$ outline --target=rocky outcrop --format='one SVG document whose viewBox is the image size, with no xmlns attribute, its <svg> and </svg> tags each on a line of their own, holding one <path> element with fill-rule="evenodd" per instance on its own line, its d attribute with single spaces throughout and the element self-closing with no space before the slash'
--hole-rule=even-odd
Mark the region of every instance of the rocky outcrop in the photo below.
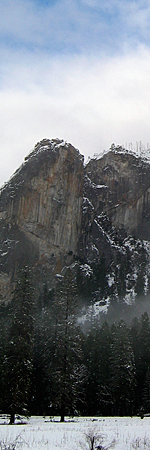
<svg viewBox="0 0 150 450">
<path fill-rule="evenodd" d="M 120 301 L 130 304 L 134 302 L 138 295 L 148 295 L 150 283 L 150 160 L 142 158 L 113 145 L 109 151 L 100 157 L 93 158 L 84 168 L 83 159 L 78 150 L 70 144 L 58 139 L 52 140 L 45 139 L 35 145 L 34 149 L 25 159 L 24 163 L 1 190 L 0 205 L 0 302 L 7 302 L 11 300 L 19 268 L 25 264 L 32 266 L 33 279 L 37 299 L 43 295 L 44 289 L 48 292 L 54 287 L 55 274 L 60 272 L 65 265 L 72 265 L 75 271 L 78 287 L 79 298 L 82 305 L 86 306 L 92 314 L 101 311 L 106 312 L 111 302 Z"/>
<path fill-rule="evenodd" d="M 113 147 L 101 157 L 94 158 L 85 166 L 84 180 L 83 219 L 79 253 L 82 263 L 79 268 L 79 279 L 80 287 L 85 302 L 89 298 L 93 307 L 89 306 L 90 315 L 96 314 L 100 311 L 106 312 L 111 304 L 115 302 L 124 302 L 127 304 L 133 304 L 138 296 L 148 295 L 150 283 L 150 177 L 150 161 L 139 157 L 126 151 L 120 147 L 111 146 Z"/>
<path fill-rule="evenodd" d="M 83 158 L 73 146 L 57 139 L 49 141 L 45 139 L 36 145 L 34 149 L 25 160 L 24 164 L 22 165 L 7 184 L 1 191 L 0 206 L 1 232 L 1 242 L 0 261 L 2 272 L 9 274 L 9 280 L 14 280 L 19 266 L 26 263 L 32 265 L 36 282 L 41 288 L 46 281 L 50 285 L 55 272 L 60 272 L 64 264 L 70 264 L 74 259 L 78 246 L 78 242 L 81 231 L 83 193 Z"/>
<path fill-rule="evenodd" d="M 111 150 L 101 158 L 97 159 L 92 159 L 86 167 L 85 171 L 86 177 L 86 192 L 92 203 L 97 214 L 105 213 L 111 220 L 113 224 L 116 228 L 123 229 L 128 233 L 142 239 L 150 239 L 150 228 L 149 224 L 150 214 L 150 161 L 144 160 L 134 155 L 124 151 L 121 147 L 117 148 L 112 146 Z"/>
</svg>

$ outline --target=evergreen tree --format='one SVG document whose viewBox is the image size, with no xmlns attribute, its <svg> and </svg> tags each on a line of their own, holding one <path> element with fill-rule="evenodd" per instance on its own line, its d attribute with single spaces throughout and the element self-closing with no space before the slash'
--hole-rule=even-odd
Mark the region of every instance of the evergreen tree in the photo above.
<svg viewBox="0 0 150 450">
<path fill-rule="evenodd" d="M 3 364 L 4 352 L 4 348 L 2 344 L 1 344 L 0 349 L 0 387 L 1 385 L 0 392 L 0 412 L 2 412 L 3 408 L 3 394 L 4 390 L 3 381 Z M 0 331 L 0 342 L 2 343 L 2 335 Z"/>
<path fill-rule="evenodd" d="M 126 326 L 125 322 L 122 319 L 117 326 L 113 325 L 112 330 L 112 341 L 111 352 L 110 369 L 111 379 L 110 384 L 112 400 L 113 407 L 112 410 L 112 414 L 119 415 L 132 415 L 133 413 L 134 394 L 136 382 L 136 374 L 135 369 L 134 356 L 129 336 L 129 331 Z"/>
<path fill-rule="evenodd" d="M 91 330 L 86 340 L 85 345 L 84 353 L 85 363 L 87 367 L 86 397 L 87 413 L 89 415 L 102 414 L 106 414 L 108 410 L 108 404 L 106 407 L 104 396 L 103 398 L 103 393 L 108 382 L 109 378 L 109 370 L 110 348 L 110 330 L 106 321 L 101 328 L 97 326 Z"/>
<path fill-rule="evenodd" d="M 86 364 L 87 370 L 86 396 L 86 414 L 89 416 L 95 415 L 97 413 L 98 403 L 97 405 L 98 383 L 98 379 L 99 357 L 99 353 L 96 340 L 96 333 L 95 329 L 90 332 L 85 341 L 84 348 L 84 363 Z"/>
<path fill-rule="evenodd" d="M 150 365 L 150 323 L 149 318 L 147 313 L 145 312 L 141 317 L 140 321 L 139 334 L 139 349 L 138 366 L 137 370 L 138 374 L 138 382 L 139 402 L 139 410 L 143 409 L 143 404 L 142 399 L 143 395 L 143 391 L 145 384 L 146 379 Z"/>
<path fill-rule="evenodd" d="M 29 395 L 31 386 L 32 364 L 33 340 L 33 290 L 31 286 L 30 268 L 25 267 L 20 270 L 18 281 L 17 281 L 12 304 L 12 322 L 9 334 L 4 361 L 3 369 L 5 384 L 5 391 L 6 393 L 5 404 L 8 411 L 11 415 L 11 423 L 14 423 L 15 413 L 22 414 L 27 414 L 28 408 Z"/>
<path fill-rule="evenodd" d="M 80 399 L 82 402 L 83 394 L 83 385 L 85 377 L 85 368 L 82 362 L 81 339 L 80 331 L 76 324 L 77 302 L 77 293 L 75 277 L 70 268 L 67 268 L 65 274 L 57 277 L 55 296 L 55 306 L 50 355 L 50 367 L 51 381 L 50 385 L 51 389 L 51 401 L 61 416 L 61 421 L 64 421 L 65 414 L 75 414 L 80 406 Z"/>
<path fill-rule="evenodd" d="M 111 400 L 109 392 L 110 370 L 111 345 L 111 336 L 110 329 L 107 322 L 104 322 L 104 323 L 99 331 L 99 348 L 100 352 L 99 359 L 99 389 L 98 393 L 99 407 L 98 413 L 100 413 L 104 415 L 106 414 L 110 415 L 111 411 Z"/>
<path fill-rule="evenodd" d="M 3 362 L 5 351 L 6 336 L 7 324 L 7 319 L 4 313 L 5 309 L 4 304 L 0 305 L 0 410 L 2 413 L 3 409 L 4 391 L 4 387 L 3 370 Z M 0 302 L 1 300 L 1 295 L 0 297 Z"/>
<path fill-rule="evenodd" d="M 32 413 L 39 415 L 53 415 L 55 412 L 53 408 L 51 408 L 51 369 L 52 351 L 53 333 L 52 318 L 53 306 L 50 304 L 51 308 L 47 307 L 42 308 L 42 310 L 37 313 L 35 321 L 36 321 L 35 327 L 34 342 L 33 367 L 32 390 Z"/>
<path fill-rule="evenodd" d="M 145 378 L 147 371 L 148 367 L 150 367 L 150 323 L 149 318 L 147 313 L 145 312 L 142 316 L 140 320 L 139 339 L 140 359 L 140 367 L 141 375 L 144 379 Z"/>
<path fill-rule="evenodd" d="M 142 402 L 144 413 L 150 413 L 150 369 L 148 366 L 147 372 L 145 378 L 143 390 Z"/>
</svg>

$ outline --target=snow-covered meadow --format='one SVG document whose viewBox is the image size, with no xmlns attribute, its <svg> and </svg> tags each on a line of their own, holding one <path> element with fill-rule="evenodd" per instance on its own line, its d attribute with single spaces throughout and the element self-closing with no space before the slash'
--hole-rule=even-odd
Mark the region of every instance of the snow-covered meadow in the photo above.
<svg viewBox="0 0 150 450">
<path fill-rule="evenodd" d="M 118 450 L 150 450 L 150 418 L 146 417 L 142 419 L 136 417 L 130 418 L 83 418 L 69 419 L 64 423 L 60 423 L 57 418 L 54 419 L 38 417 L 31 417 L 26 424 L 10 425 L 6 423 L 0 425 L 0 450 L 54 450 L 91 450 L 93 438 L 94 436 L 94 442 L 93 449 L 106 449 L 110 448 Z"/>
</svg>

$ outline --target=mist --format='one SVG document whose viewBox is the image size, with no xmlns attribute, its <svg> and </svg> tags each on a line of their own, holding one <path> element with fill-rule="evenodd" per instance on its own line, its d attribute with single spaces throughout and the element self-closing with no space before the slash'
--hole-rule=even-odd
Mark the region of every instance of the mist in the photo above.
<svg viewBox="0 0 150 450">
<path fill-rule="evenodd" d="M 136 302 L 131 305 L 127 305 L 124 301 L 116 302 L 112 302 L 108 310 L 107 314 L 103 314 L 103 317 L 101 317 L 101 321 L 102 323 L 106 320 L 110 325 L 115 322 L 117 323 L 122 319 L 127 323 L 125 324 L 130 325 L 134 317 L 140 318 L 146 311 L 148 315 L 150 318 L 150 295 L 146 295 L 148 296 L 137 296 L 135 301 Z"/>
</svg>

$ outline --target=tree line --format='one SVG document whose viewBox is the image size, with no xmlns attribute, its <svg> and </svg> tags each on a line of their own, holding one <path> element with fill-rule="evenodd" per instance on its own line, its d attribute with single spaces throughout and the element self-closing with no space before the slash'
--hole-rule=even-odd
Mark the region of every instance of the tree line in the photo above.
<svg viewBox="0 0 150 450">
<path fill-rule="evenodd" d="M 130 326 L 123 320 L 110 326 L 106 320 L 101 327 L 94 323 L 89 332 L 83 332 L 77 322 L 77 293 L 75 276 L 69 267 L 62 274 L 56 277 L 56 286 L 54 291 L 50 293 L 45 289 L 40 301 L 40 306 L 35 302 L 31 270 L 26 265 L 20 272 L 11 304 L 7 306 L 2 305 L 0 309 L 0 333 L 1 337 L 0 356 L 0 376 L 1 380 L 0 407 L 1 413 L 10 413 L 10 422 L 14 423 L 15 414 L 54 415 L 60 415 L 61 421 L 64 421 L 65 415 L 73 416 L 77 414 L 90 416 L 101 415 L 141 415 L 150 413 L 150 321 L 146 311 L 139 319 L 135 317 Z"/>
</svg>

